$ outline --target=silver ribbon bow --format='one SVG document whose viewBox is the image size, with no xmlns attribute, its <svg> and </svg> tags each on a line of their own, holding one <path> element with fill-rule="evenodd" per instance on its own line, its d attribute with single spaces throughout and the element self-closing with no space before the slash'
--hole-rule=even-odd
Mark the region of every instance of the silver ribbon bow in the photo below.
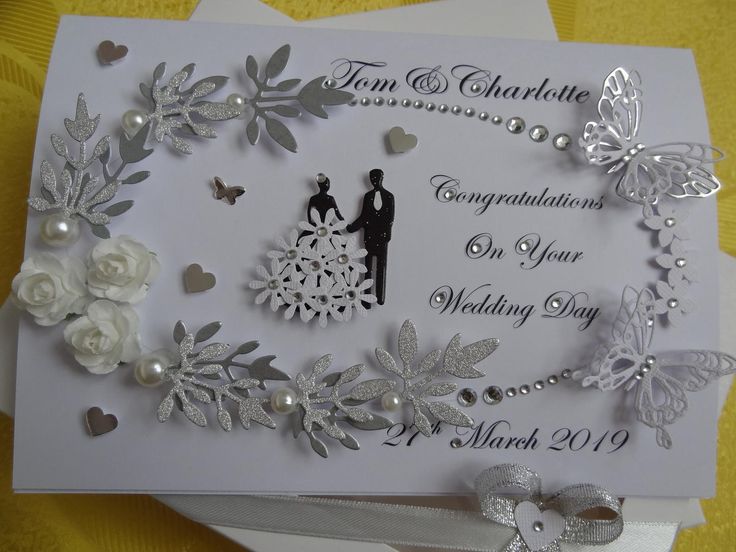
<svg viewBox="0 0 736 552">
<path fill-rule="evenodd" d="M 622 532 L 624 524 L 619 500 L 606 490 L 591 484 L 579 484 L 566 487 L 544 500 L 541 494 L 541 480 L 538 474 L 527 467 L 515 464 L 502 464 L 483 471 L 476 479 L 475 486 L 483 515 L 492 521 L 516 529 L 516 533 L 501 552 L 560 552 L 560 542 L 588 545 L 601 545 L 610 543 L 617 539 Z M 593 519 L 590 515 L 580 516 L 585 512 L 592 514 L 591 509 L 604 508 L 610 511 L 606 519 Z M 518 492 L 523 491 L 522 495 L 517 494 L 514 498 L 499 496 L 500 492 Z"/>
</svg>

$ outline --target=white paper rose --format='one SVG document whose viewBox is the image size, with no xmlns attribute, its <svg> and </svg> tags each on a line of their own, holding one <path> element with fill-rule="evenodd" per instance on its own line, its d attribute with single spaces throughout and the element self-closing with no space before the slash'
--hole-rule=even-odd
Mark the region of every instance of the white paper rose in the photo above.
<svg viewBox="0 0 736 552">
<path fill-rule="evenodd" d="M 143 245 L 129 236 L 125 235 L 102 240 L 91 251 L 88 265 L 87 284 L 90 291 L 94 296 L 119 302 L 136 303 L 142 300 L 147 293 L 151 282 L 155 279 L 159 271 L 159 264 L 154 254 Z"/>
<path fill-rule="evenodd" d="M 61 258 L 51 253 L 41 253 L 24 260 L 20 272 L 13 278 L 11 298 L 18 307 L 30 313 L 38 325 L 50 326 L 58 323 L 68 315 L 82 313 L 88 303 L 92 300 L 85 285 L 86 267 L 81 260 L 70 257 Z"/>
<path fill-rule="evenodd" d="M 64 331 L 64 339 L 71 348 L 76 360 L 90 372 L 96 374 L 105 374 L 111 372 L 122 362 L 131 362 L 141 354 L 138 332 L 139 319 L 131 307 L 123 305 L 119 306 L 109 300 L 98 300 L 90 304 L 85 315 L 67 325 Z"/>
</svg>

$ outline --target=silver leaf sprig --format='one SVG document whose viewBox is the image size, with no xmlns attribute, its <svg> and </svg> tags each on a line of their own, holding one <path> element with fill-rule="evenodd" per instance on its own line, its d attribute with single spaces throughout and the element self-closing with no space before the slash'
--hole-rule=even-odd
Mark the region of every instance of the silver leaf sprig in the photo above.
<svg viewBox="0 0 736 552">
<path fill-rule="evenodd" d="M 443 363 L 439 364 L 442 357 L 442 349 L 436 349 L 427 354 L 418 364 L 414 365 L 415 358 L 418 350 L 418 339 L 415 324 L 410 320 L 406 320 L 401 327 L 398 338 L 399 355 L 402 362 L 401 367 L 389 352 L 379 347 L 375 351 L 377 360 L 385 370 L 400 377 L 403 385 L 400 395 L 403 400 L 411 404 L 413 409 L 413 425 L 424 435 L 429 437 L 432 432 L 430 417 L 454 426 L 465 427 L 472 427 L 474 423 L 472 419 L 460 410 L 446 403 L 429 400 L 433 397 L 447 396 L 457 390 L 457 384 L 450 382 L 436 382 L 437 379 L 448 375 L 460 378 L 477 378 L 486 375 L 473 367 L 490 355 L 499 346 L 499 340 L 495 338 L 485 339 L 462 347 L 460 334 L 454 335 L 445 350 Z"/>
<path fill-rule="evenodd" d="M 337 423 L 346 423 L 360 430 L 376 430 L 390 428 L 394 423 L 390 420 L 359 406 L 364 403 L 378 398 L 393 389 L 395 382 L 388 379 L 372 379 L 359 382 L 348 391 L 342 391 L 343 386 L 358 379 L 364 370 L 364 365 L 360 364 L 352 366 L 341 372 L 331 373 L 319 379 L 332 362 L 332 355 L 325 355 L 318 360 L 308 374 L 298 374 L 296 378 L 297 394 L 297 409 L 291 416 L 294 438 L 298 437 L 301 432 L 305 432 L 309 438 L 312 449 L 326 459 L 329 453 L 326 444 L 319 438 L 318 433 L 323 433 L 327 436 L 338 441 L 348 449 L 359 450 L 359 444 L 355 437 L 340 427 Z"/>
<path fill-rule="evenodd" d="M 270 401 L 268 397 L 251 397 L 251 390 L 258 388 L 265 389 L 265 380 L 289 380 L 290 376 L 270 365 L 275 356 L 262 356 L 249 363 L 234 360 L 253 351 L 260 345 L 254 340 L 242 344 L 231 353 L 223 358 L 230 346 L 223 343 L 212 343 L 195 350 L 196 346 L 211 339 L 221 328 L 221 322 L 211 322 L 195 333 L 188 332 L 184 324 L 180 321 L 174 326 L 173 339 L 178 345 L 178 359 L 169 366 L 164 374 L 163 380 L 173 384 L 159 405 L 157 415 L 160 422 L 167 421 L 176 405 L 192 423 L 203 427 L 207 425 L 207 419 L 204 413 L 194 402 L 210 404 L 214 402 L 217 410 L 217 421 L 226 432 L 232 430 L 232 417 L 226 406 L 227 400 L 236 405 L 239 420 L 244 429 L 250 429 L 251 421 L 275 429 L 275 423 L 265 411 L 262 406 Z M 233 368 L 245 371 L 249 377 L 235 377 Z"/>
<path fill-rule="evenodd" d="M 111 136 L 102 136 L 89 153 L 87 143 L 95 133 L 100 121 L 100 115 L 90 118 L 84 95 L 80 93 L 77 100 L 75 119 L 65 118 L 64 123 L 68 134 L 77 145 L 76 153 L 72 152 L 64 139 L 55 133 L 50 136 L 54 152 L 66 162 L 58 177 L 51 164 L 46 159 L 41 162 L 41 195 L 29 198 L 29 206 L 38 211 L 60 211 L 67 217 L 80 217 L 91 225 L 92 232 L 99 237 L 106 238 L 111 236 L 106 226 L 112 218 L 122 214 L 132 207 L 133 201 L 128 199 L 100 209 L 114 198 L 121 185 L 139 183 L 149 177 L 150 171 L 138 171 L 123 178 L 122 174 L 129 164 L 138 163 L 154 151 L 144 147 L 148 125 L 142 129 L 146 132 L 129 139 L 122 133 L 118 145 L 120 161 L 114 171 L 111 162 Z M 101 175 L 93 170 L 99 162 L 101 166 Z"/>
<path fill-rule="evenodd" d="M 292 118 L 301 116 L 302 112 L 295 104 L 299 105 L 306 111 L 319 118 L 328 119 L 328 114 L 324 107 L 346 104 L 355 96 L 351 93 L 324 87 L 325 76 L 316 77 L 303 86 L 297 93 L 292 92 L 302 83 L 301 79 L 286 79 L 276 83 L 270 82 L 282 73 L 288 62 L 290 54 L 290 45 L 286 44 L 275 51 L 266 64 L 261 76 L 259 76 L 259 67 L 255 58 L 249 55 L 246 60 L 246 74 L 253 82 L 257 91 L 253 97 L 245 98 L 245 102 L 252 110 L 252 114 L 246 126 L 246 135 L 252 145 L 257 144 L 261 133 L 259 121 L 263 121 L 267 133 L 275 142 L 288 151 L 297 152 L 297 144 L 296 139 L 286 125 L 274 116 Z"/>
<path fill-rule="evenodd" d="M 144 117 L 151 123 L 154 139 L 161 144 L 167 136 L 171 144 L 179 153 L 192 154 L 192 145 L 181 136 L 187 134 L 214 139 L 217 135 L 215 129 L 205 121 L 221 121 L 235 118 L 240 115 L 240 110 L 226 103 L 201 100 L 224 86 L 229 79 L 225 76 L 210 76 L 198 81 L 185 90 L 181 88 L 194 72 L 196 65 L 192 63 L 187 65 L 177 72 L 163 85 L 162 81 L 167 65 L 163 62 L 158 64 L 153 73 L 153 79 L 150 85 L 143 83 L 139 85 L 140 92 L 148 100 L 149 110 Z"/>
</svg>

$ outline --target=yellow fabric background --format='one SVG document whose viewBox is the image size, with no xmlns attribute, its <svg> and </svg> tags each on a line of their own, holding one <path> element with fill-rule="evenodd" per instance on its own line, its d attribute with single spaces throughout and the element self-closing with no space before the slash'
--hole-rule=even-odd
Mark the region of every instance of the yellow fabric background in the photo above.
<svg viewBox="0 0 736 552">
<path fill-rule="evenodd" d="M 45 72 L 59 14 L 73 14 L 187 19 L 196 4 L 196 0 L 0 0 L 0 112 L 3 124 L 0 133 L 0 184 L 4 195 L 0 207 L 0 257 L 6 261 L 0 267 L 0 298 L 5 296 L 22 259 L 24 224 L 37 116 Z M 99 552 L 104 551 L 234 551 L 240 548 L 207 529 L 176 514 L 149 497 L 138 496 L 13 495 L 11 488 L 12 454 L 12 420 L 0 414 L 0 550 Z M 736 6 L 732 0 L 578 0 L 549 0 L 560 38 L 566 40 L 693 48 L 697 60 L 711 126 L 712 143 L 728 152 L 736 152 L 736 140 L 730 131 L 736 119 L 734 52 L 736 45 Z M 718 461 L 718 490 L 716 498 L 703 502 L 708 525 L 682 532 L 676 552 L 718 552 L 734 549 L 736 541 L 736 463 L 727 461 L 736 455 L 736 397 L 732 394 L 721 419 Z M 270 5 L 298 19 L 304 19 L 411 4 L 412 0 L 267 0 Z M 721 249 L 736 255 L 736 154 L 718 166 L 718 175 L 727 185 L 718 196 Z"/>
</svg>

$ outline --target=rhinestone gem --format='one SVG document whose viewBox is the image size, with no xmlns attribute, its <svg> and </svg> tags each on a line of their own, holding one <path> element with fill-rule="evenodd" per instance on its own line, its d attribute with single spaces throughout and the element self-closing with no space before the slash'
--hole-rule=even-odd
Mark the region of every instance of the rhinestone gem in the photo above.
<svg viewBox="0 0 736 552">
<path fill-rule="evenodd" d="M 387 105 L 392 107 L 397 105 L 398 102 L 396 98 L 392 97 L 387 100 Z"/>
<path fill-rule="evenodd" d="M 326 227 L 322 226 L 317 229 L 317 235 L 320 237 L 325 237 L 328 233 L 328 231 Z"/>
<path fill-rule="evenodd" d="M 656 357 L 653 355 L 647 355 L 645 358 L 645 363 L 649 366 L 653 366 L 656 362 Z"/>
<path fill-rule="evenodd" d="M 346 298 L 347 298 L 350 300 L 354 300 L 356 297 L 356 292 L 352 290 L 348 290 L 345 294 Z"/>
<path fill-rule="evenodd" d="M 339 264 L 345 264 L 349 262 L 349 260 L 350 260 L 348 255 L 343 253 L 344 254 L 340 254 L 337 259 Z"/>
<path fill-rule="evenodd" d="M 473 117 L 475 114 L 475 109 L 471 107 L 469 107 L 464 110 L 464 114 L 468 117 Z"/>
<path fill-rule="evenodd" d="M 303 301 L 303 297 L 302 293 L 297 291 L 292 294 L 292 297 L 295 302 L 299 303 Z"/>
<path fill-rule="evenodd" d="M 530 386 L 526 384 L 519 386 L 519 393 L 522 393 L 520 394 L 525 395 L 529 394 L 530 390 Z"/>
<path fill-rule="evenodd" d="M 364 97 L 360 99 L 360 104 L 364 106 L 367 106 L 371 104 L 371 99 L 367 97 Z"/>
<path fill-rule="evenodd" d="M 488 112 L 483 111 L 479 113 L 479 119 L 483 121 L 487 121 L 488 120 L 490 116 L 489 116 Z"/>
<path fill-rule="evenodd" d="M 477 254 L 481 252 L 482 248 L 481 244 L 475 243 L 471 246 L 471 252 L 475 254 Z"/>
<path fill-rule="evenodd" d="M 672 217 L 669 217 L 664 220 L 665 227 L 666 226 L 671 228 L 672 227 L 676 224 L 676 220 Z"/>
<path fill-rule="evenodd" d="M 686 266 L 687 262 L 688 261 L 684 258 L 677 258 L 675 261 L 675 265 L 679 268 L 683 268 Z"/>
<path fill-rule="evenodd" d="M 672 298 L 667 301 L 667 305 L 670 309 L 674 309 L 675 308 L 679 305 L 679 301 L 677 299 L 673 298 Z"/>
<path fill-rule="evenodd" d="M 458 403 L 463 406 L 471 406 L 475 404 L 477 400 L 477 396 L 476 392 L 472 389 L 468 388 L 463 388 L 458 392 L 457 399 Z"/>
<path fill-rule="evenodd" d="M 571 139 L 569 135 L 564 133 L 561 133 L 556 135 L 553 139 L 553 145 L 557 150 L 564 151 L 570 147 L 571 143 Z"/>
<path fill-rule="evenodd" d="M 449 108 L 447 104 L 440 104 L 437 109 L 438 109 L 439 112 L 443 113 L 447 112 Z"/>
<path fill-rule="evenodd" d="M 457 115 L 461 113 L 463 110 L 461 106 L 459 105 L 454 105 L 451 110 L 453 114 Z"/>
<path fill-rule="evenodd" d="M 651 367 L 645 364 L 643 365 L 642 365 L 640 370 L 641 370 L 642 373 L 647 373 L 651 371 Z"/>
<path fill-rule="evenodd" d="M 470 87 L 471 92 L 477 93 L 481 91 L 482 90 L 482 86 L 481 84 L 476 82 Z"/>
<path fill-rule="evenodd" d="M 418 99 L 413 102 L 413 107 L 417 109 L 421 109 L 424 105 L 424 103 L 423 101 Z"/>
<path fill-rule="evenodd" d="M 454 198 L 456 194 L 455 189 L 453 188 L 449 188 L 451 189 L 446 190 L 443 195 L 444 195 L 445 199 L 450 200 Z"/>
<path fill-rule="evenodd" d="M 539 143 L 544 142 L 549 136 L 549 131 L 545 126 L 541 125 L 536 125 L 530 129 L 529 134 L 532 141 Z"/>
<path fill-rule="evenodd" d="M 408 107 L 412 105 L 412 101 L 410 99 L 406 98 L 401 101 L 401 105 L 404 107 Z"/>
<path fill-rule="evenodd" d="M 290 249 L 286 251 L 285 255 L 286 259 L 290 260 L 294 260 L 297 256 L 298 254 L 296 250 L 294 249 Z"/>
<path fill-rule="evenodd" d="M 427 111 L 431 112 L 432 110 L 433 112 L 436 108 L 436 104 L 435 104 L 432 102 L 428 102 L 425 107 Z"/>
<path fill-rule="evenodd" d="M 438 305 L 439 305 L 443 304 L 446 300 L 448 295 L 444 292 L 440 292 L 436 294 L 435 294 L 433 298 L 433 302 Z"/>
<path fill-rule="evenodd" d="M 335 88 L 337 85 L 337 81 L 334 79 L 327 79 L 324 84 L 326 88 Z"/>
<path fill-rule="evenodd" d="M 376 106 L 382 106 L 384 103 L 384 98 L 379 96 L 377 97 L 375 97 L 373 101 Z"/>
<path fill-rule="evenodd" d="M 500 403 L 503 399 L 504 396 L 501 388 L 497 386 L 489 386 L 484 390 L 483 395 L 483 399 L 487 404 L 492 405 Z"/>
<path fill-rule="evenodd" d="M 536 532 L 540 532 L 544 531 L 544 526 L 543 522 L 539 521 L 535 521 L 532 525 L 533 530 Z"/>
<path fill-rule="evenodd" d="M 270 279 L 267 285 L 269 289 L 274 290 L 278 289 L 280 286 L 279 280 L 275 279 Z"/>
<path fill-rule="evenodd" d="M 326 295 L 320 295 L 318 299 L 319 303 L 323 305 L 326 305 L 329 301 L 329 297 Z"/>
<path fill-rule="evenodd" d="M 558 309 L 561 305 L 561 300 L 558 298 L 554 298 L 550 303 L 550 304 L 553 308 L 554 309 Z"/>
<path fill-rule="evenodd" d="M 547 383 L 551 384 L 549 385 L 554 385 L 558 383 L 558 377 L 555 375 L 550 375 L 547 379 Z"/>
<path fill-rule="evenodd" d="M 519 248 L 522 252 L 526 252 L 530 249 L 532 245 L 531 241 L 527 240 L 525 240 L 519 244 Z"/>
<path fill-rule="evenodd" d="M 512 397 L 516 396 L 517 392 L 516 388 L 512 387 L 508 387 L 505 392 L 506 396 L 511 397 Z"/>
<path fill-rule="evenodd" d="M 499 125 L 503 123 L 503 121 L 502 117 L 498 115 L 494 115 L 491 119 L 491 122 L 495 125 Z"/>
<path fill-rule="evenodd" d="M 538 380 L 533 383 L 535 390 L 540 390 L 544 389 L 544 381 L 542 380 Z"/>
<path fill-rule="evenodd" d="M 310 262 L 310 268 L 314 271 L 319 271 L 321 267 L 321 265 L 319 261 L 315 260 Z"/>
<path fill-rule="evenodd" d="M 564 379 L 570 379 L 572 376 L 572 370 L 568 369 L 564 369 L 561 373 L 561 377 Z"/>
<path fill-rule="evenodd" d="M 462 445 L 462 441 L 460 438 L 456 437 L 457 438 L 453 438 L 450 442 L 450 446 L 453 448 L 460 448 Z"/>
<path fill-rule="evenodd" d="M 645 374 L 644 372 L 640 370 L 634 376 L 636 380 L 641 380 L 644 378 Z"/>
<path fill-rule="evenodd" d="M 526 125 L 524 120 L 520 117 L 512 117 L 507 121 L 506 126 L 507 130 L 513 134 L 518 134 L 524 131 Z"/>
</svg>

